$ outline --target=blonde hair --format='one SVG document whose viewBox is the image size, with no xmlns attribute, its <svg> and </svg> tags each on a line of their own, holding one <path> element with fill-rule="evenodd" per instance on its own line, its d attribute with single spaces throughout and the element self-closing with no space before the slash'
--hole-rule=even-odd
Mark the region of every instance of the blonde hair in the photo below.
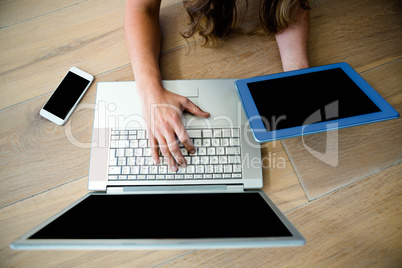
<svg viewBox="0 0 402 268">
<path fill-rule="evenodd" d="M 188 38 L 192 37 L 197 32 L 204 38 L 205 44 L 218 38 L 221 38 L 231 33 L 234 29 L 236 25 L 237 15 L 237 0 L 183 0 L 190 20 L 188 26 L 182 34 L 183 37 Z M 309 9 L 308 0 L 260 0 L 260 20 L 265 30 L 273 33 L 277 33 L 285 29 L 291 24 L 295 22 L 295 13 L 298 8 Z M 246 6 L 249 2 L 246 0 Z"/>
</svg>

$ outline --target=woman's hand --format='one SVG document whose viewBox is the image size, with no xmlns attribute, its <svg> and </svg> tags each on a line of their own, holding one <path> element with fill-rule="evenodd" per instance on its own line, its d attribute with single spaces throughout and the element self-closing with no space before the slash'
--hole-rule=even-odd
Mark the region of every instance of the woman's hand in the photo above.
<svg viewBox="0 0 402 268">
<path fill-rule="evenodd" d="M 150 90 L 142 96 L 144 102 L 143 107 L 143 113 L 148 123 L 148 136 L 150 141 L 151 151 L 154 164 L 159 164 L 158 147 L 159 147 L 163 156 L 166 158 L 169 166 L 174 172 L 178 170 L 177 164 L 183 167 L 187 164 L 180 150 L 177 139 L 182 143 L 189 153 L 194 154 L 195 148 L 183 124 L 182 117 L 182 112 L 185 110 L 197 116 L 204 117 L 209 117 L 209 113 L 205 112 L 187 98 L 183 96 L 173 93 L 163 88 L 156 90 Z"/>
</svg>

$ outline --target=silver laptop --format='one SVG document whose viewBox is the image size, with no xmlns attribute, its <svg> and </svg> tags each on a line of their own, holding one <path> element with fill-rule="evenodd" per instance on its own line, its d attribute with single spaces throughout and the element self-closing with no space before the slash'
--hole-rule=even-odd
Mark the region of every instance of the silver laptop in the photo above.
<svg viewBox="0 0 402 268">
<path fill-rule="evenodd" d="M 183 146 L 181 150 L 187 162 L 187 167 L 174 172 L 169 169 L 164 158 L 160 154 L 160 165 L 154 165 L 151 157 L 147 132 L 147 123 L 141 114 L 141 102 L 136 90 L 135 82 L 99 82 L 97 88 L 88 184 L 88 189 L 93 191 L 13 243 L 11 247 L 17 249 L 31 249 L 35 248 L 52 249 L 146 249 L 260 247 L 304 245 L 305 241 L 302 236 L 261 190 L 263 180 L 260 146 L 254 141 L 232 79 L 217 80 L 194 80 L 164 81 L 165 89 L 185 96 L 212 115 L 208 118 L 198 118 L 190 114 L 184 114 L 183 122 L 196 148 L 196 154 L 190 155 Z"/>
</svg>

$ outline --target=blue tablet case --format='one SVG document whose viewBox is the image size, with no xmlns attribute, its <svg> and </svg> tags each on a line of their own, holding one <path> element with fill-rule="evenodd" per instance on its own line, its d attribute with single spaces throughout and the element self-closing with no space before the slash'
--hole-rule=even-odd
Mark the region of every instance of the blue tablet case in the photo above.
<svg viewBox="0 0 402 268">
<path fill-rule="evenodd" d="M 256 141 L 261 142 L 266 142 L 311 134 L 392 119 L 400 117 L 398 112 L 389 105 L 347 62 L 328 65 L 281 73 L 245 79 L 237 80 L 235 84 L 246 115 Z"/>
</svg>

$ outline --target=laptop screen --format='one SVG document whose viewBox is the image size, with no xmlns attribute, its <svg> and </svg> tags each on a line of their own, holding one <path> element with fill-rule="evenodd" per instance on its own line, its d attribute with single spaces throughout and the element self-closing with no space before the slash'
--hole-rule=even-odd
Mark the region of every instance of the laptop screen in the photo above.
<svg viewBox="0 0 402 268">
<path fill-rule="evenodd" d="M 320 71 L 291 76 L 248 83 L 247 85 L 260 115 L 264 118 L 263 122 L 267 131 L 280 130 L 315 123 L 373 113 L 381 111 L 353 81 L 341 68 Z"/>
<path fill-rule="evenodd" d="M 291 237 L 292 235 L 259 193 L 203 193 L 201 194 L 175 194 L 119 195 L 90 195 L 71 209 L 31 236 L 29 240 L 42 239 L 168 239 L 199 238 L 216 238 L 275 237 Z"/>
</svg>

